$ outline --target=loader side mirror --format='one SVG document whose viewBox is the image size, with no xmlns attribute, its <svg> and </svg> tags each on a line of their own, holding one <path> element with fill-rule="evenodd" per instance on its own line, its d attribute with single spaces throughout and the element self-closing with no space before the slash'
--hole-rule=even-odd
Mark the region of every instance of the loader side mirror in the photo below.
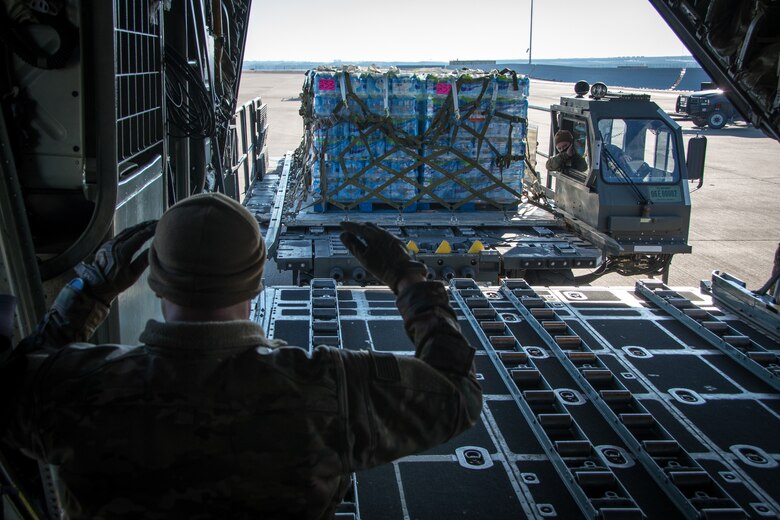
<svg viewBox="0 0 780 520">
<path fill-rule="evenodd" d="M 690 139 L 688 145 L 686 162 L 689 181 L 698 180 L 701 187 L 703 181 L 704 169 L 707 141 L 706 136 L 697 136 Z"/>
</svg>

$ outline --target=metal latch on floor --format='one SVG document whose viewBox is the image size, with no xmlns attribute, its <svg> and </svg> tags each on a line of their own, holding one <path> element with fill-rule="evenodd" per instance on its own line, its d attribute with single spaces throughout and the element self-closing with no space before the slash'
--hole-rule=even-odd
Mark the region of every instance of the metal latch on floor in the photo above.
<svg viewBox="0 0 780 520">
<path fill-rule="evenodd" d="M 493 466 L 493 462 L 488 452 L 484 448 L 472 446 L 465 446 L 457 449 L 455 453 L 459 464 L 466 469 L 479 470 L 487 469 Z"/>
</svg>

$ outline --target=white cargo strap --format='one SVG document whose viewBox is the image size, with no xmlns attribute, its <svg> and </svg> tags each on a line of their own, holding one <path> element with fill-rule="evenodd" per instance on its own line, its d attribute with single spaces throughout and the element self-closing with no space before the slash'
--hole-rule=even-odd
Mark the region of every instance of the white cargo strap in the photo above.
<svg viewBox="0 0 780 520">
<path fill-rule="evenodd" d="M 383 87 L 384 101 L 384 113 L 387 118 L 390 114 L 389 99 L 389 77 L 387 74 L 383 74 L 382 79 L 384 83 Z"/>
<path fill-rule="evenodd" d="M 498 82 L 495 77 L 496 76 L 491 75 L 492 95 L 491 97 L 489 113 L 492 115 L 494 113 L 497 99 L 498 91 Z"/>
<path fill-rule="evenodd" d="M 457 81 L 454 77 L 450 79 L 451 87 L 451 91 L 453 102 L 454 115 L 456 120 L 460 120 L 460 115 L 458 98 L 457 85 Z"/>
<path fill-rule="evenodd" d="M 339 76 L 340 85 L 342 100 L 346 109 L 350 108 L 348 106 L 345 75 L 349 72 L 343 71 Z"/>
</svg>

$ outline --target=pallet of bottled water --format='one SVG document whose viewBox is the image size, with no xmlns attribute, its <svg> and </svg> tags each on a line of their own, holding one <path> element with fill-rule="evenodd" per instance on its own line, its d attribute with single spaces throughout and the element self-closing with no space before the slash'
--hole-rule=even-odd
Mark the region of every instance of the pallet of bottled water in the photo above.
<svg viewBox="0 0 780 520">
<path fill-rule="evenodd" d="M 373 209 L 386 207 L 411 211 L 419 208 L 504 205 L 516 203 L 522 190 L 524 167 L 528 85 L 527 78 L 507 71 L 497 72 L 436 70 L 432 71 L 346 67 L 342 69 L 321 68 L 307 72 L 302 111 L 305 120 L 306 166 L 311 172 L 311 189 L 320 210 L 332 206 L 345 209 Z"/>
</svg>

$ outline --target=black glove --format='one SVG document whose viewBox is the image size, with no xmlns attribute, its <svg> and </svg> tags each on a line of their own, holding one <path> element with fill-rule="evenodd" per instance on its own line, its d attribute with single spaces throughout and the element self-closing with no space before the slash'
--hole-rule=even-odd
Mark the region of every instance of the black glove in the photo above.
<svg viewBox="0 0 780 520">
<path fill-rule="evenodd" d="M 359 223 L 344 221 L 339 224 L 343 231 L 340 236 L 341 241 L 366 269 L 376 278 L 384 282 L 396 295 L 399 281 L 406 277 L 412 277 L 418 275 L 424 280 L 427 274 L 427 268 L 423 263 L 413 260 L 409 254 L 405 245 L 395 236 L 372 223 Z"/>
<path fill-rule="evenodd" d="M 147 221 L 126 229 L 116 236 L 102 244 L 96 253 L 92 263 L 82 263 L 74 268 L 77 273 L 86 283 L 85 290 L 89 295 L 108 306 L 122 292 L 134 284 L 148 266 L 148 249 L 144 251 L 133 261 L 134 255 L 146 241 L 153 237 L 157 221 Z"/>
</svg>

